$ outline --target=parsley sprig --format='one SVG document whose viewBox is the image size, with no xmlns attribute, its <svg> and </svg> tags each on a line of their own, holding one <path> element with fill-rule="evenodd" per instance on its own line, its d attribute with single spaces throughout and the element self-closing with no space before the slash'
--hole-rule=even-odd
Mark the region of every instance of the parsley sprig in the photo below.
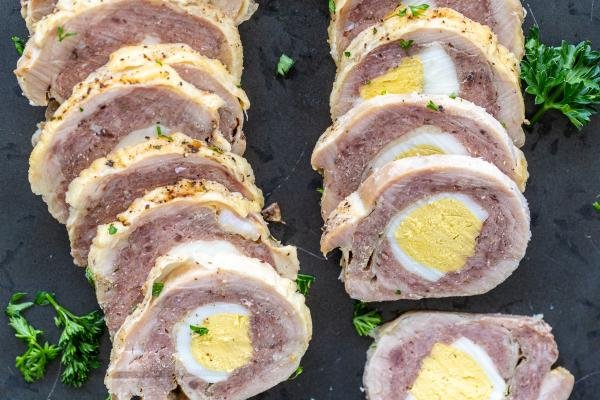
<svg viewBox="0 0 600 400">
<path fill-rule="evenodd" d="M 62 26 L 58 26 L 60 27 L 57 27 L 57 35 L 59 42 L 61 42 L 65 39 L 69 37 L 75 36 L 78 33 L 74 32 L 65 32 L 64 28 Z"/>
<path fill-rule="evenodd" d="M 377 310 L 373 310 L 367 307 L 365 303 L 359 301 L 354 304 L 353 320 L 352 321 L 355 329 L 359 336 L 367 336 L 378 326 L 382 324 L 383 320 L 382 316 Z"/>
<path fill-rule="evenodd" d="M 291 58 L 285 54 L 282 54 L 279 59 L 276 70 L 277 75 L 284 77 L 287 76 L 287 75 L 294 65 L 295 61 Z"/>
<path fill-rule="evenodd" d="M 15 331 L 15 336 L 27 344 L 27 349 L 24 354 L 16 357 L 15 365 L 22 375 L 26 382 L 34 382 L 40 379 L 44 376 L 47 364 L 52 360 L 56 358 L 60 350 L 58 346 L 49 344 L 48 342 L 41 343 L 38 339 L 38 336 L 42 335 L 43 331 L 36 329 L 22 316 L 21 312 L 33 306 L 33 302 L 20 302 L 27 294 L 20 292 L 13 294 L 5 311 L 9 319 L 9 324 Z"/>
<path fill-rule="evenodd" d="M 15 49 L 19 55 L 23 55 L 24 50 L 25 46 L 25 42 L 21 37 L 17 36 L 12 36 L 11 39 L 12 42 L 15 48 Z"/>
<path fill-rule="evenodd" d="M 100 339 L 104 329 L 104 319 L 101 313 L 97 310 L 78 317 L 57 303 L 53 295 L 47 292 L 38 292 L 35 299 L 35 304 L 42 305 L 50 305 L 54 308 L 56 315 L 54 320 L 57 327 L 63 328 L 58 344 L 62 352 L 61 361 L 64 369 L 61 375 L 61 382 L 79 388 L 87 379 L 92 369 L 98 368 L 100 364 L 98 358 Z"/>
<path fill-rule="evenodd" d="M 417 18 L 421 17 L 429 7 L 429 5 L 427 4 L 421 4 L 419 5 L 409 6 L 403 9 L 399 10 L 398 14 L 400 17 L 407 16 L 413 16 L 411 17 Z"/>
<path fill-rule="evenodd" d="M 590 117 L 597 112 L 596 106 L 600 103 L 600 52 L 592 50 L 590 42 L 584 41 L 576 45 L 569 44 L 563 41 L 561 45 L 556 47 L 548 46 L 540 41 L 539 27 L 532 27 L 525 48 L 525 56 L 521 64 L 521 77 L 527 85 L 525 91 L 535 97 L 535 104 L 540 107 L 530 119 L 532 126 L 548 111 L 554 109 L 563 113 L 578 130 L 590 121 Z"/>
<path fill-rule="evenodd" d="M 311 275 L 298 273 L 296 280 L 297 287 L 297 291 L 305 296 L 307 296 L 308 293 L 310 288 L 314 282 L 315 281 L 315 277 Z"/>
</svg>

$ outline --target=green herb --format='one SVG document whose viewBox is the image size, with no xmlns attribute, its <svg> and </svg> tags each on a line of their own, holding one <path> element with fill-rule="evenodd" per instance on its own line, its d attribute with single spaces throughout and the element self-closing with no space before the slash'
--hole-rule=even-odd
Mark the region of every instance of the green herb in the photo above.
<svg viewBox="0 0 600 400">
<path fill-rule="evenodd" d="M 117 233 L 117 228 L 114 226 L 115 225 L 111 223 L 108 228 L 108 231 L 109 235 L 113 235 Z"/>
<path fill-rule="evenodd" d="M 65 39 L 69 37 L 75 36 L 78 33 L 72 32 L 65 32 L 63 27 L 61 26 L 60 25 L 57 29 L 57 33 L 59 42 L 61 42 Z"/>
<path fill-rule="evenodd" d="M 456 99 L 457 98 L 457 94 L 453 92 L 454 93 L 452 93 L 448 96 L 452 99 Z"/>
<path fill-rule="evenodd" d="M 199 336 L 203 336 L 207 334 L 208 334 L 209 331 L 208 328 L 200 326 L 190 325 L 190 327 L 191 331 L 199 335 Z"/>
<path fill-rule="evenodd" d="M 324 189 L 323 187 L 319 187 L 315 189 L 316 191 L 322 195 L 324 194 Z"/>
<path fill-rule="evenodd" d="M 351 52 L 347 51 L 345 51 L 344 54 L 347 58 L 351 57 Z"/>
<path fill-rule="evenodd" d="M 93 273 L 89 266 L 85 268 L 85 275 L 86 279 L 90 285 L 95 286 L 94 274 Z"/>
<path fill-rule="evenodd" d="M 561 45 L 556 47 L 548 46 L 540 42 L 539 27 L 533 27 L 530 31 L 525 47 L 525 56 L 521 64 L 521 77 L 526 83 L 525 91 L 535 97 L 535 104 L 541 106 L 529 120 L 532 125 L 538 122 L 541 117 L 548 111 L 554 109 L 563 113 L 578 130 L 590 121 L 590 117 L 597 112 L 596 106 L 600 103 L 600 52 L 592 50 L 590 42 L 584 41 L 576 45 L 569 44 L 563 41 Z"/>
<path fill-rule="evenodd" d="M 399 289 L 398 288 L 395 292 L 396 295 L 401 295 L 402 293 L 403 292 Z"/>
<path fill-rule="evenodd" d="M 18 292 L 13 294 L 5 311 L 9 319 L 9 324 L 15 331 L 15 337 L 21 340 L 27 344 L 27 349 L 25 353 L 15 358 L 15 365 L 22 375 L 26 382 L 34 382 L 40 379 L 44 376 L 47 364 L 52 360 L 56 358 L 60 350 L 58 346 L 48 344 L 48 342 L 41 344 L 38 340 L 38 336 L 43 334 L 43 331 L 36 329 L 28 323 L 26 319 L 22 316 L 21 312 L 31 307 L 33 302 L 19 302 L 25 297 L 25 293 Z"/>
<path fill-rule="evenodd" d="M 304 369 L 301 365 L 297 367 L 297 368 L 294 372 L 288 379 L 289 380 L 293 380 L 295 379 L 303 373 Z"/>
<path fill-rule="evenodd" d="M 387 90 L 382 90 L 380 93 L 380 95 L 386 95 L 387 94 Z"/>
<path fill-rule="evenodd" d="M 399 44 L 401 48 L 406 50 L 413 46 L 414 40 L 408 40 L 400 39 Z"/>
<path fill-rule="evenodd" d="M 297 287 L 297 291 L 305 296 L 307 295 L 310 288 L 314 282 L 315 281 L 315 277 L 311 275 L 299 273 L 296 280 Z"/>
<path fill-rule="evenodd" d="M 377 28 L 373 28 L 373 32 L 372 30 L 373 35 L 377 34 L 378 30 L 377 32 Z"/>
<path fill-rule="evenodd" d="M 157 137 L 163 139 L 167 140 L 169 142 L 173 142 L 173 138 L 167 135 L 164 135 L 162 132 L 161 126 L 160 125 L 156 125 L 156 129 Z"/>
<path fill-rule="evenodd" d="M 163 62 L 162 61 L 157 59 L 158 60 L 155 60 L 158 65 L 162 67 L 163 66 Z"/>
<path fill-rule="evenodd" d="M 597 201 L 593 203 L 592 206 L 596 212 L 600 214 L 600 202 Z"/>
<path fill-rule="evenodd" d="M 61 375 L 61 381 L 65 384 L 79 388 L 88 378 L 91 370 L 100 367 L 98 358 L 100 339 L 104 329 L 104 319 L 101 313 L 96 310 L 82 316 L 77 316 L 57 303 L 53 295 L 47 292 L 38 292 L 34 303 L 40 305 L 51 305 L 56 313 L 55 321 L 56 327 L 63 328 L 58 344 L 62 352 L 61 361 L 64 369 Z"/>
<path fill-rule="evenodd" d="M 215 152 L 219 154 L 224 154 L 224 152 L 221 148 L 214 146 L 208 146 L 209 148 L 210 149 Z"/>
<path fill-rule="evenodd" d="M 284 77 L 287 75 L 295 63 L 294 60 L 285 54 L 282 54 L 278 62 L 277 67 L 276 73 L 281 76 Z"/>
<path fill-rule="evenodd" d="M 164 283 L 160 282 L 154 282 L 152 286 L 152 297 L 158 297 L 162 291 L 164 287 Z"/>
<path fill-rule="evenodd" d="M 336 5 L 334 0 L 328 0 L 328 4 L 329 12 L 331 13 L 335 13 L 336 11 Z"/>
<path fill-rule="evenodd" d="M 440 107 L 432 101 L 430 99 L 426 106 L 428 108 L 435 111 L 439 111 Z"/>
<path fill-rule="evenodd" d="M 365 303 L 359 301 L 354 304 L 353 318 L 352 322 L 357 333 L 361 336 L 366 336 L 370 334 L 373 329 L 380 325 L 383 321 L 383 319 L 379 312 L 375 310 L 369 309 Z"/>
<path fill-rule="evenodd" d="M 79 111 L 82 112 L 84 112 L 84 108 L 83 107 L 79 107 Z"/>
<path fill-rule="evenodd" d="M 418 18 L 423 15 L 424 12 L 429 8 L 429 4 L 419 4 L 421 5 L 410 6 L 399 11 L 398 15 L 402 17 L 402 16 L 406 16 L 407 14 L 413 17 Z"/>
<path fill-rule="evenodd" d="M 21 38 L 18 36 L 13 36 L 12 35 L 11 40 L 18 54 L 21 55 L 23 54 L 25 45 L 25 41 Z"/>
</svg>

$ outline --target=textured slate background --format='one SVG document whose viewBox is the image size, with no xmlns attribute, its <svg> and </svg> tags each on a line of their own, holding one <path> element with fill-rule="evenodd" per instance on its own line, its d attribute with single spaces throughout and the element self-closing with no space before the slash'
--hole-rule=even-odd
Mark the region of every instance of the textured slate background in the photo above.
<svg viewBox="0 0 600 400">
<path fill-rule="evenodd" d="M 272 227 L 274 235 L 298 246 L 303 270 L 318 277 L 308 300 L 314 319 L 314 340 L 303 361 L 304 374 L 256 398 L 265 400 L 278 399 L 302 400 L 361 399 L 361 375 L 370 339 L 357 337 L 351 325 L 352 304 L 338 281 L 337 255 L 327 261 L 317 252 L 321 225 L 318 208 L 320 177 L 309 168 L 310 152 L 319 135 L 329 125 L 328 98 L 335 72 L 326 41 L 327 9 L 326 0 L 260 0 L 261 7 L 253 19 L 240 27 L 245 48 L 244 87 L 253 101 L 246 128 L 249 144 L 247 155 L 269 202 L 278 201 L 288 225 Z M 531 206 L 533 238 L 526 257 L 518 271 L 502 285 L 484 296 L 415 302 L 406 301 L 380 305 L 387 321 L 405 310 L 424 309 L 531 314 L 542 313 L 553 327 L 561 353 L 559 363 L 574 372 L 577 381 L 572 399 L 585 400 L 598 398 L 600 383 L 600 218 L 589 206 L 600 194 L 600 116 L 580 135 L 561 118 L 550 114 L 528 137 L 524 149 L 529 161 L 531 177 L 526 194 Z M 51 218 L 41 200 L 30 192 L 27 177 L 27 159 L 31 149 L 30 138 L 43 111 L 30 107 L 22 96 L 12 73 L 17 57 L 9 39 L 12 34 L 26 35 L 16 0 L 1 0 L 0 57 L 0 164 L 0 304 L 3 308 L 13 291 L 33 292 L 43 289 L 56 292 L 60 301 L 77 312 L 86 312 L 96 307 L 94 296 L 81 271 L 72 265 L 65 229 Z M 26 385 L 14 367 L 14 359 L 25 347 L 15 339 L 2 312 L 0 319 L 0 399 L 104 399 L 106 395 L 102 382 L 109 352 L 108 337 L 103 338 L 102 365 L 83 388 L 75 390 L 60 384 L 58 363 L 53 363 L 43 381 Z M 527 27 L 537 20 L 545 42 L 591 40 L 600 48 L 600 3 L 591 1 L 531 0 L 524 4 L 528 10 Z M 289 79 L 276 79 L 273 74 L 278 57 L 283 51 L 298 61 Z M 48 309 L 35 309 L 26 314 L 36 326 L 48 330 L 50 339 L 57 340 Z"/>
</svg>

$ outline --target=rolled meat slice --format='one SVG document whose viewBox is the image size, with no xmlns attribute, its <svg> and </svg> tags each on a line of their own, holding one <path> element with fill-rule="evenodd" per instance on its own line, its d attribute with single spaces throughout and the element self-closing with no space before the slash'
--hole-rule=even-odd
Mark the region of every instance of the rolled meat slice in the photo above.
<svg viewBox="0 0 600 400">
<path fill-rule="evenodd" d="M 60 103 L 70 96 L 74 87 L 109 60 L 110 54 L 122 47 L 129 45 L 167 43 L 184 43 L 209 58 L 220 60 L 239 83 L 243 61 L 242 47 L 237 29 L 233 21 L 216 8 L 184 0 L 87 0 L 62 2 L 57 5 L 56 11 L 38 23 L 32 36 L 27 43 L 23 55 L 19 60 L 15 73 L 25 96 L 35 105 L 47 105 L 49 99 L 55 99 Z"/>
<path fill-rule="evenodd" d="M 99 226 L 89 253 L 88 265 L 94 275 L 98 300 L 104 311 L 109 331 L 113 336 L 127 316 L 143 298 L 141 289 L 157 258 L 168 253 L 177 254 L 189 252 L 238 254 L 256 258 L 271 265 L 285 278 L 295 279 L 298 269 L 298 261 L 295 247 L 282 245 L 272 237 L 260 213 L 260 206 L 255 202 L 247 200 L 240 193 L 231 193 L 222 185 L 216 182 L 183 180 L 175 185 L 157 188 L 136 201 L 113 222 Z"/>
<path fill-rule="evenodd" d="M 182 78 L 171 65 L 147 61 L 143 66 L 120 69 L 116 60 L 91 75 L 86 81 L 78 85 L 72 97 L 62 104 L 50 120 L 43 125 L 30 159 L 29 179 L 34 193 L 42 195 L 52 215 L 63 223 L 67 220 L 68 209 L 64 199 L 69 183 L 95 160 L 105 156 L 116 148 L 129 146 L 144 141 L 146 137 L 160 137 L 167 143 L 171 140 L 167 135 L 171 132 L 181 132 L 195 139 L 208 141 L 212 145 L 227 151 L 231 150 L 237 153 L 243 153 L 245 146 L 245 138 L 237 133 L 230 143 L 220 130 L 221 110 L 228 105 L 219 95 L 199 89 Z"/>
<path fill-rule="evenodd" d="M 417 17 L 403 17 L 395 16 L 358 35 L 349 46 L 339 67 L 330 100 L 332 119 L 336 119 L 352 108 L 356 103 L 382 94 L 399 94 L 418 93 L 444 95 L 463 98 L 484 108 L 504 125 L 513 141 L 519 147 L 523 145 L 525 137 L 521 126 L 525 120 L 523 99 L 520 87 L 518 59 L 498 42 L 496 37 L 489 28 L 474 22 L 451 9 L 438 8 Z"/>
<path fill-rule="evenodd" d="M 178 257 L 163 257 L 159 259 L 146 284 L 144 301 L 127 319 L 115 338 L 105 383 L 114 400 L 128 400 L 136 395 L 148 399 L 166 399 L 173 395 L 192 400 L 209 399 L 243 400 L 262 392 L 289 378 L 297 368 L 307 348 L 312 332 L 310 313 L 293 281 L 280 277 L 268 264 L 252 258 L 229 254 L 206 258 L 201 253 L 190 250 Z"/>
<path fill-rule="evenodd" d="M 553 368 L 553 364 L 557 361 L 558 351 L 550 326 L 542 320 L 541 316 L 529 317 L 495 314 L 473 314 L 438 312 L 415 312 L 406 314 L 376 330 L 374 345 L 369 348 L 363 381 L 368 400 L 388 400 L 392 399 L 415 400 L 446 399 L 501 400 L 568 400 L 574 384 L 574 377 L 563 367 Z"/>
<path fill-rule="evenodd" d="M 357 191 L 347 196 L 329 216 L 321 242 L 321 249 L 325 255 L 338 246 L 342 251 L 342 278 L 351 297 L 365 301 L 376 301 L 474 295 L 487 292 L 505 280 L 517 267 L 524 254 L 530 237 L 528 205 L 515 183 L 493 165 L 480 159 L 456 155 L 433 155 L 426 157 L 412 157 L 390 162 L 375 172 L 361 184 Z"/>
<path fill-rule="evenodd" d="M 336 121 L 319 139 L 312 155 L 312 167 L 323 174 L 324 181 L 321 205 L 324 220 L 333 209 L 376 169 L 395 159 L 436 154 L 446 154 L 467 155 L 484 159 L 494 164 L 505 174 L 512 178 L 523 191 L 528 177 L 527 164 L 523 153 L 514 146 L 502 125 L 483 109 L 465 100 L 443 96 L 410 94 L 378 96 L 362 102 Z M 431 101 L 438 106 L 437 110 L 427 106 Z"/>
<path fill-rule="evenodd" d="M 45 16 L 52 13 L 57 5 L 59 9 L 64 9 L 66 4 L 71 7 L 76 0 L 21 0 L 21 13 L 24 19 L 30 32 L 35 31 L 35 24 Z M 258 6 L 253 0 L 197 0 L 198 3 L 210 5 L 221 10 L 227 17 L 231 18 L 238 24 L 248 20 L 256 10 Z"/>
<path fill-rule="evenodd" d="M 426 5 L 430 7 L 451 8 L 459 12 L 473 21 L 489 26 L 498 37 L 500 43 L 511 51 L 520 59 L 524 50 L 524 40 L 522 28 L 525 12 L 519 0 L 404 0 L 400 2 L 396 0 L 337 0 L 335 13 L 333 13 L 329 29 L 329 42 L 331 46 L 331 55 L 338 64 L 344 51 L 355 37 L 363 31 L 371 29 L 381 21 L 398 13 L 410 6 Z"/>
<path fill-rule="evenodd" d="M 261 207 L 264 203 L 262 192 L 254 184 L 254 174 L 250 165 L 243 157 L 230 153 L 225 153 L 200 141 L 194 140 L 182 134 L 176 133 L 170 135 L 171 141 L 166 141 L 162 138 L 154 138 L 134 146 L 118 149 L 106 156 L 95 161 L 72 182 L 66 195 L 66 200 L 69 205 L 69 217 L 67 224 L 71 245 L 71 252 L 77 265 L 86 266 L 89 248 L 96 233 L 97 226 L 114 221 L 118 214 L 125 211 L 135 199 L 141 197 L 147 192 L 162 186 L 172 185 L 183 179 L 198 180 L 210 180 L 223 184 L 230 192 L 238 192 L 248 199 L 254 201 Z"/>
</svg>

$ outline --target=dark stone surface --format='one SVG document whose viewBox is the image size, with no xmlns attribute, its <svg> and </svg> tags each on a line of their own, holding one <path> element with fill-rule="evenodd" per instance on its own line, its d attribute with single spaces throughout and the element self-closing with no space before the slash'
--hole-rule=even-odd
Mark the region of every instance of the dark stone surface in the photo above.
<svg viewBox="0 0 600 400">
<path fill-rule="evenodd" d="M 326 0 L 263 0 L 256 16 L 241 27 L 246 56 L 244 86 L 252 102 L 246 129 L 249 146 L 247 155 L 269 202 L 280 202 L 287 225 L 273 226 L 274 235 L 298 246 L 303 270 L 318 277 L 308 300 L 314 319 L 314 339 L 302 363 L 306 371 L 297 379 L 282 384 L 257 398 L 298 400 L 361 399 L 361 375 L 370 339 L 357 337 L 351 325 L 352 304 L 338 279 L 337 255 L 325 262 L 318 250 L 321 222 L 318 208 L 320 177 L 309 168 L 310 152 L 319 135 L 329 125 L 328 100 L 334 73 L 326 42 L 327 10 Z M 526 194 L 531 206 L 533 238 L 521 267 L 509 280 L 488 294 L 474 297 L 413 302 L 405 301 L 380 305 L 387 321 L 405 310 L 425 309 L 526 314 L 543 314 L 552 326 L 562 354 L 559 363 L 573 371 L 577 380 L 572 400 L 595 400 L 600 390 L 600 221 L 590 205 L 600 193 L 600 116 L 580 134 L 558 115 L 548 115 L 527 139 L 524 149 L 529 161 L 531 177 Z M 30 136 L 44 113 L 27 105 L 11 72 L 18 58 L 9 39 L 12 34 L 26 35 L 16 0 L 2 0 L 0 35 L 0 88 L 4 98 L 0 105 L 0 160 L 2 164 L 0 199 L 0 304 L 3 308 L 13 291 L 33 292 L 43 289 L 56 292 L 60 301 L 78 313 L 96 308 L 94 296 L 81 271 L 72 265 L 65 229 L 50 217 L 41 199 L 31 194 L 27 179 L 27 158 L 31 149 Z M 103 338 L 102 365 L 83 388 L 72 389 L 60 384 L 58 362 L 54 362 L 41 382 L 26 385 L 14 367 L 14 358 L 24 350 L 2 315 L 0 319 L 0 399 L 103 399 L 107 396 L 102 381 L 109 354 L 108 337 Z M 538 20 L 545 42 L 590 40 L 600 47 L 600 3 L 592 1 L 531 0 L 524 4 L 528 10 L 527 26 Z M 57 332 L 52 323 L 49 310 L 37 308 L 26 315 L 36 326 L 47 330 L 49 339 L 56 340 Z M 275 79 L 274 72 L 278 57 L 283 51 L 298 61 L 289 79 Z"/>
</svg>

